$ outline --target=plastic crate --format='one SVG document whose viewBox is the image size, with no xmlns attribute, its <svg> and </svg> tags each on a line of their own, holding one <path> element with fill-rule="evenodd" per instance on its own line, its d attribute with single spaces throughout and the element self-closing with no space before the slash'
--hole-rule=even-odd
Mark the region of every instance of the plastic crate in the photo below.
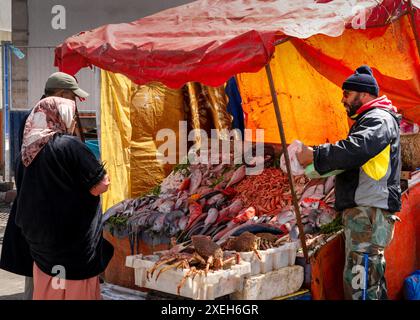
<svg viewBox="0 0 420 320">
<path fill-rule="evenodd" d="M 297 250 L 298 246 L 298 242 L 291 242 L 281 245 L 280 247 L 263 250 L 258 250 L 261 257 L 261 261 L 257 256 L 255 252 L 243 252 L 239 253 L 242 260 L 251 263 L 251 275 L 255 275 L 263 273 L 267 273 L 284 267 L 291 266 L 295 264 Z"/>
<path fill-rule="evenodd" d="M 230 294 L 243 288 L 244 276 L 250 274 L 251 270 L 250 262 L 242 261 L 238 264 L 234 265 L 228 269 L 224 270 L 211 271 L 206 275 L 202 274 L 198 275 L 194 278 L 189 276 L 180 290 L 180 296 L 198 300 L 212 300 L 216 298 Z M 150 255 L 148 256 L 136 255 L 126 257 L 126 266 L 134 268 L 135 276 L 135 284 L 140 287 L 151 289 L 171 294 L 178 295 L 177 287 L 189 270 L 190 269 L 172 269 L 165 272 L 160 275 L 156 282 L 156 276 L 160 269 L 167 265 L 164 265 L 158 268 L 152 277 L 147 278 L 146 273 L 155 263 L 159 257 L 158 255 Z"/>
</svg>

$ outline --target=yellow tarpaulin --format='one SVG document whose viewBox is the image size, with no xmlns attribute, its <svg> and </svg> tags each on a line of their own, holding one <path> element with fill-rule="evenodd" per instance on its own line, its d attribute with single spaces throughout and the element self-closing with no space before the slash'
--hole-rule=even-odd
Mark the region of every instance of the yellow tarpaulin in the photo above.
<svg viewBox="0 0 420 320">
<path fill-rule="evenodd" d="M 113 205 L 125 199 L 138 196 L 156 186 L 170 171 L 173 166 L 161 165 L 155 156 L 160 143 L 155 140 L 157 132 L 163 128 L 171 129 L 178 133 L 179 121 L 184 119 L 183 102 L 183 95 L 182 90 L 172 90 L 159 85 L 151 84 L 147 86 L 140 86 L 136 85 L 123 75 L 102 71 L 101 92 L 101 156 L 106 165 L 106 169 L 111 179 L 110 189 L 103 195 L 103 210 L 107 209 Z"/>
<path fill-rule="evenodd" d="M 183 89 L 176 90 L 170 89 L 160 84 L 150 84 L 146 86 L 139 86 L 133 83 L 123 75 L 102 71 L 101 92 L 101 156 L 111 180 L 111 185 L 108 191 L 103 195 L 103 211 L 124 199 L 136 197 L 149 191 L 163 180 L 173 168 L 173 164 L 161 164 L 157 158 L 158 148 L 167 141 L 157 141 L 156 136 L 159 130 L 164 129 L 172 130 L 176 136 L 176 162 L 179 162 L 179 121 L 188 120 L 191 129 L 205 129 L 209 135 L 211 129 L 224 129 L 229 128 L 232 120 L 226 109 L 227 99 L 224 93 L 224 87 L 213 88 L 194 83 L 190 83 Z M 188 105 L 187 112 L 183 109 Z"/>
</svg>

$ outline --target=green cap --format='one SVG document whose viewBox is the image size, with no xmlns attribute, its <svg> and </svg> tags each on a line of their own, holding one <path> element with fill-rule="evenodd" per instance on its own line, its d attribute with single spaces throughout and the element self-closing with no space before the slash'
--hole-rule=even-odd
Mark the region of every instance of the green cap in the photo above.
<svg viewBox="0 0 420 320">
<path fill-rule="evenodd" d="M 78 97 L 85 98 L 89 96 L 89 94 L 85 91 L 80 88 L 75 78 L 72 76 L 66 73 L 61 72 L 57 72 L 50 75 L 45 85 L 45 89 L 65 89 L 72 90 Z"/>
</svg>

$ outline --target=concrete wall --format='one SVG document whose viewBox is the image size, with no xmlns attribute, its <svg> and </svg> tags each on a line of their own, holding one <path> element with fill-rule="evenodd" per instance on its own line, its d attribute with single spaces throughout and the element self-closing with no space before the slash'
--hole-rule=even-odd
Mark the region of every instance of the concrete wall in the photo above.
<svg viewBox="0 0 420 320">
<path fill-rule="evenodd" d="M 0 40 L 1 38 L 1 31 L 4 31 L 11 32 L 11 0 L 0 0 Z"/>
<path fill-rule="evenodd" d="M 11 0 L 0 0 L 0 43 L 3 41 L 11 41 L 11 28 L 12 30 L 11 21 Z M 0 55 L 0 108 L 2 108 L 3 104 L 2 93 L 3 95 L 2 88 L 2 78 L 1 76 L 3 72 L 2 67 L 2 62 L 1 64 L 2 59 L 1 52 Z"/>
<path fill-rule="evenodd" d="M 12 57 L 12 108 L 18 108 L 27 109 L 28 97 L 28 60 L 26 59 L 19 60 Z M 12 41 L 15 46 L 28 46 L 28 13 L 26 0 L 12 0 Z M 27 55 L 27 49 L 25 48 L 20 49 Z"/>
<path fill-rule="evenodd" d="M 53 67 L 54 47 L 62 42 L 68 37 L 83 31 L 90 30 L 105 24 L 129 22 L 165 9 L 191 2 L 191 0 L 173 0 L 169 1 L 163 0 L 122 0 L 118 1 L 112 0 L 22 0 L 13 0 L 13 26 L 14 40 L 18 40 L 23 45 L 29 45 L 29 47 L 45 47 L 43 48 L 30 48 L 26 50 L 27 56 L 23 61 L 16 62 L 14 73 L 16 72 L 13 85 L 17 87 L 14 91 L 13 108 L 26 109 L 34 105 L 42 93 L 45 81 L 50 74 L 57 70 Z M 76 76 L 81 87 L 92 95 L 85 102 L 79 105 L 80 111 L 95 111 L 99 105 L 99 82 L 98 71 L 85 69 L 79 72 Z M 64 7 L 66 20 L 65 29 L 54 29 L 52 23 L 54 16 L 52 10 L 55 5 L 60 5 Z"/>
</svg>

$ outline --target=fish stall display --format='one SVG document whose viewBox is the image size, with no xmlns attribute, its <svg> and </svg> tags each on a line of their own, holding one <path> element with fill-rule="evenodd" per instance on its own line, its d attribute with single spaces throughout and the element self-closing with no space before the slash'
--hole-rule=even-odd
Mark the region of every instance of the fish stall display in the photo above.
<svg viewBox="0 0 420 320">
<path fill-rule="evenodd" d="M 206 236 L 220 246 L 225 247 L 226 243 L 246 232 L 254 234 L 265 235 L 255 248 L 262 249 L 289 241 L 297 241 L 299 236 L 289 183 L 287 175 L 275 166 L 274 155 L 265 156 L 264 160 L 265 167 L 261 174 L 246 176 L 246 165 L 234 165 L 234 157 L 231 153 L 231 164 L 184 164 L 176 166 L 169 176 L 149 194 L 135 199 L 127 199 L 113 206 L 104 213 L 104 221 L 109 225 L 124 230 L 132 239 L 138 239 L 138 235 L 142 233 L 154 238 L 171 239 L 172 245 L 181 244 L 189 245 L 193 236 Z M 313 235 L 335 232 L 340 226 L 338 213 L 333 209 L 334 197 L 334 177 L 310 180 L 305 175 L 294 177 L 294 183 L 298 198 L 308 246 L 315 243 Z M 219 153 L 220 159 L 227 156 Z M 332 224 L 336 226 L 329 229 Z"/>
</svg>

